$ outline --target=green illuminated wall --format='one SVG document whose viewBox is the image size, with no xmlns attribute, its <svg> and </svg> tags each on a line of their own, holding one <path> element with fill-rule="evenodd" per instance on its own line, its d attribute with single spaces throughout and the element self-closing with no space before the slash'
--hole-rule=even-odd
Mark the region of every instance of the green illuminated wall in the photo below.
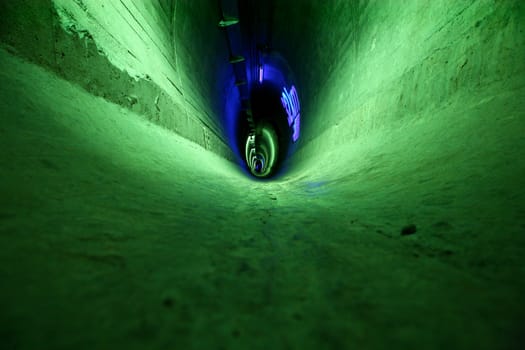
<svg viewBox="0 0 525 350">
<path fill-rule="evenodd" d="M 377 129 L 388 127 L 392 124 L 425 119 L 454 103 L 462 106 L 479 103 L 479 93 L 501 91 L 521 86 L 525 62 L 519 52 L 525 52 L 522 23 L 524 12 L 521 2 L 509 1 L 498 2 L 492 1 L 411 1 L 402 5 L 392 1 L 366 2 L 334 1 L 330 7 L 321 1 L 296 1 L 292 6 L 277 1 L 275 27 L 279 33 L 277 47 L 285 52 L 292 62 L 302 89 L 303 99 L 305 137 L 308 141 L 326 132 L 321 142 L 326 145 L 326 140 L 349 140 Z M 303 16 L 293 16 L 295 7 Z M 297 44 L 291 46 L 286 44 L 290 41 Z M 308 115 L 317 116 L 310 121 Z M 304 22 L 303 17 L 312 19 Z"/>
<path fill-rule="evenodd" d="M 216 9 L 207 7 L 204 2 L 181 2 L 177 4 L 170 1 L 124 1 L 106 3 L 99 1 L 46 1 L 18 0 L 1 4 L 3 13 L 7 14 L 2 26 L 2 39 L 9 49 L 25 58 L 49 68 L 68 80 L 75 82 L 93 94 L 103 97 L 133 111 L 146 116 L 150 120 L 179 134 L 227 158 L 233 157 L 226 144 L 219 118 L 223 91 L 227 86 L 220 83 L 228 72 L 221 68 L 227 65 L 227 54 L 221 33 L 216 30 Z M 203 32 L 207 33 L 208 41 L 202 42 Z"/>
<path fill-rule="evenodd" d="M 271 12 L 274 46 L 287 57 L 297 76 L 304 128 L 297 152 L 287 163 L 285 175 L 270 182 L 254 182 L 233 163 L 220 128 L 221 77 L 213 76 L 227 60 L 223 37 L 216 27 L 217 4 L 213 1 L 28 1 L 0 2 L 0 155 L 0 333 L 6 349 L 211 349 L 414 349 L 519 349 L 524 342 L 525 172 L 525 65 L 524 8 L 520 1 L 274 1 Z"/>
</svg>

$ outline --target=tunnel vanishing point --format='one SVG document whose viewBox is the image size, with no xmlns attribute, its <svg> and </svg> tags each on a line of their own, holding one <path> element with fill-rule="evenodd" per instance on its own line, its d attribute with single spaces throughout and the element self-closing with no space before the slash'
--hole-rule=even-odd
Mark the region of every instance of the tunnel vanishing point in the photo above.
<svg viewBox="0 0 525 350">
<path fill-rule="evenodd" d="M 0 332 L 3 349 L 524 349 L 525 332 L 525 2 L 519 0 L 268 0 L 0 0 L 0 161 Z"/>
</svg>

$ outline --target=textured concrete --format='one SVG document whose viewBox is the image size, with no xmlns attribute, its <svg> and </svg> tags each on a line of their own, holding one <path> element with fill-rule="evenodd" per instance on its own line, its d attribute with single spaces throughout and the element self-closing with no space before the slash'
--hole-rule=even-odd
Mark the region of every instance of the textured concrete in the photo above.
<svg viewBox="0 0 525 350">
<path fill-rule="evenodd" d="M 4 28 L 31 27 L 19 17 L 3 27 L 0 54 L 0 151 L 0 321 L 3 346 L 8 349 L 113 349 L 117 348 L 146 349 L 288 349 L 399 348 L 520 349 L 525 341 L 525 264 L 525 156 L 525 98 L 523 8 L 519 2 L 410 1 L 400 10 L 396 1 L 326 3 L 297 1 L 289 12 L 288 30 L 295 50 L 287 52 L 304 92 L 305 128 L 300 149 L 289 162 L 286 174 L 271 182 L 257 182 L 247 178 L 235 164 L 163 127 L 145 111 L 114 100 L 79 82 L 84 78 L 64 75 L 43 57 L 31 56 L 27 47 L 9 36 Z M 282 3 L 275 2 L 273 24 L 278 38 L 284 27 Z M 161 1 L 161 11 L 175 11 L 174 2 Z M 42 24 L 55 17 L 42 13 Z M 35 21 L 34 34 L 45 33 Z M 57 46 L 70 39 L 64 33 Z M 147 19 L 147 9 L 136 10 Z M 137 63 L 137 72 L 148 68 Z"/>
<path fill-rule="evenodd" d="M 217 9 L 206 7 L 209 3 L 199 2 L 182 2 L 176 6 L 170 1 L 147 1 L 133 0 L 105 2 L 98 1 L 40 0 L 19 0 L 0 3 L 0 11 L 5 14 L 0 33 L 1 42 L 11 52 L 31 61 L 49 68 L 67 80 L 74 82 L 93 94 L 125 107 L 174 132 L 226 158 L 233 159 L 233 155 L 227 145 L 221 119 L 222 97 L 229 86 L 225 76 L 230 73 L 222 35 L 216 28 Z M 203 36 L 203 30 L 210 41 L 194 40 Z"/>
</svg>

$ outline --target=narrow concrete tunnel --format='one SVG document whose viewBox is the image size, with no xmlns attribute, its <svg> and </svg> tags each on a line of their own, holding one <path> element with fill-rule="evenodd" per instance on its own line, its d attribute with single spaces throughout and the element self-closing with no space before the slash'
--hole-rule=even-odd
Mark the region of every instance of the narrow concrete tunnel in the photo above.
<svg viewBox="0 0 525 350">
<path fill-rule="evenodd" d="M 414 349 L 521 349 L 525 341 L 525 5 L 519 0 L 362 1 L 340 0 L 239 1 L 191 0 L 17 0 L 0 2 L 0 105 L 1 193 L 0 220 L 0 329 L 3 349 Z M 248 63 L 254 45 L 268 45 L 287 60 L 301 101 L 301 134 L 275 177 L 261 182 L 247 173 L 234 136 L 235 119 L 243 105 L 231 52 L 244 55 Z M 239 19 L 230 29 L 230 49 L 220 20 Z"/>
</svg>

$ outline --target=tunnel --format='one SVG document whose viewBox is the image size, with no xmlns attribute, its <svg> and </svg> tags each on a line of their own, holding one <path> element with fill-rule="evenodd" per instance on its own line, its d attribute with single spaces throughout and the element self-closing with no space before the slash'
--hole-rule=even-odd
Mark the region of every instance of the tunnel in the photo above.
<svg viewBox="0 0 525 350">
<path fill-rule="evenodd" d="M 107 0 L 17 0 L 0 2 L 0 162 L 0 332 L 4 349 L 521 349 L 525 341 L 525 4 L 519 0 L 329 0 Z M 266 134 L 279 143 L 276 175 L 262 179 L 252 174 L 244 149 L 258 114 L 275 117 L 285 127 Z M 300 128 L 292 130 L 279 94 L 294 88 L 300 107 Z M 272 70 L 286 77 L 284 82 L 265 93 L 258 74 L 268 77 Z"/>
</svg>

